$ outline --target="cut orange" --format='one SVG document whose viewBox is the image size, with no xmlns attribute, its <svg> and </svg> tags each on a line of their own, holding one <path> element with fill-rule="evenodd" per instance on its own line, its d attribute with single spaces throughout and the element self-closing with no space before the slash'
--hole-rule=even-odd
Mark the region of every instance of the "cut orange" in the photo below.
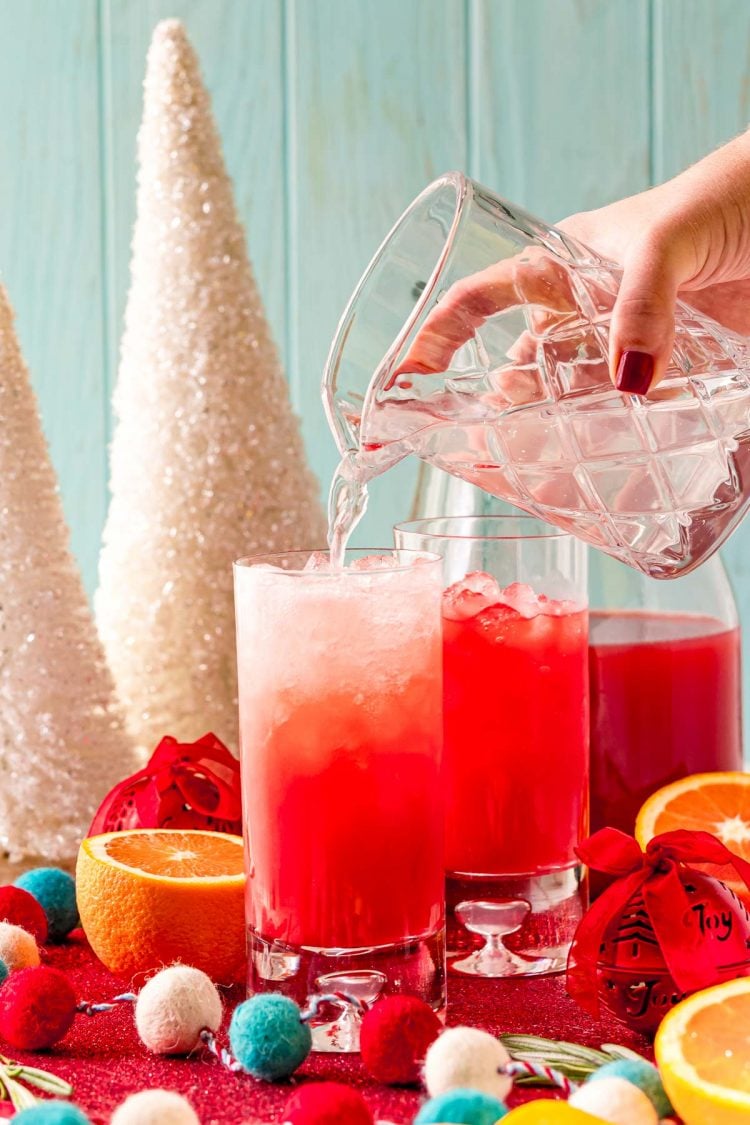
<svg viewBox="0 0 750 1125">
<path fill-rule="evenodd" d="M 668 785 L 654 793 L 643 805 L 636 820 L 635 835 L 642 849 L 657 834 L 678 829 L 702 830 L 715 835 L 734 853 L 750 862 L 750 773 L 736 772 L 717 772 L 692 775 Z M 750 894 L 731 866 L 714 867 L 709 865 L 700 865 L 704 870 L 722 879 L 748 903 Z"/>
<path fill-rule="evenodd" d="M 750 1118 L 750 1069 L 746 1063 L 750 1054 L 750 979 L 744 978 L 718 985 L 695 994 L 680 1003 L 665 1016 L 656 1035 L 655 1054 L 664 1087 L 676 1111 L 686 1125 L 746 1125 Z"/>
<path fill-rule="evenodd" d="M 544 1099 L 539 1099 L 527 1103 L 513 1110 L 502 1119 L 503 1125 L 607 1125 L 602 1118 L 593 1116 L 570 1105 L 566 1102 Z"/>
<path fill-rule="evenodd" d="M 131 978 L 179 961 L 203 970 L 217 983 L 228 984 L 244 979 L 245 947 L 243 843 L 241 837 L 206 831 L 132 830 L 95 836 L 84 840 L 79 851 L 76 875 L 77 899 L 82 926 L 95 953 L 113 973 Z"/>
</svg>

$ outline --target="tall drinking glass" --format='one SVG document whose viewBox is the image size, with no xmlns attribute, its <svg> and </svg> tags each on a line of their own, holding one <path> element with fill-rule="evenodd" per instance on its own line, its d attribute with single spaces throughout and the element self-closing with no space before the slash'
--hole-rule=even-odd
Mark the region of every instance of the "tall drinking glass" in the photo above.
<svg viewBox="0 0 750 1125">
<path fill-rule="evenodd" d="M 442 733 L 441 613 L 442 569 L 440 558 L 398 550 L 382 552 L 347 551 L 344 569 L 332 569 L 326 554 L 306 552 L 240 560 L 234 566 L 244 818 L 248 873 L 246 906 L 249 948 L 249 991 L 282 991 L 302 1005 L 323 994 L 342 993 L 366 1005 L 382 994 L 398 991 L 418 995 L 442 1013 L 445 1004 L 443 842 L 440 772 Z M 323 1004 L 312 1032 L 316 1050 L 358 1050 L 357 1006 L 343 1002 Z"/>
<path fill-rule="evenodd" d="M 528 516 L 463 517 L 420 520 L 395 527 L 396 547 L 435 551 L 444 557 L 446 587 L 442 601 L 444 681 L 444 783 L 449 955 L 457 955 L 450 968 L 482 976 L 528 975 L 563 970 L 572 937 L 586 903 L 583 872 L 574 850 L 588 830 L 588 622 L 586 592 L 586 547 L 576 539 Z"/>
</svg>

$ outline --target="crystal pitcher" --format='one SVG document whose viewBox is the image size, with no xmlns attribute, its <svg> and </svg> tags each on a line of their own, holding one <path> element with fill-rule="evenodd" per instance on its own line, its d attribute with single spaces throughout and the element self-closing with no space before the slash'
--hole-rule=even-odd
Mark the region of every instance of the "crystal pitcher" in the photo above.
<svg viewBox="0 0 750 1125">
<path fill-rule="evenodd" d="M 365 272 L 339 324 L 327 361 L 322 392 L 328 418 L 344 460 L 343 477 L 363 483 L 411 453 L 573 534 L 649 576 L 667 578 L 692 570 L 723 543 L 746 511 L 750 486 L 750 343 L 682 303 L 677 306 L 675 346 L 665 380 L 645 398 L 618 392 L 611 383 L 607 364 L 609 323 L 620 279 L 619 270 L 570 237 L 504 201 L 460 173 L 448 173 L 428 186 L 397 222 Z M 484 302 L 445 329 L 444 309 L 463 308 L 461 296 L 472 286 Z"/>
</svg>

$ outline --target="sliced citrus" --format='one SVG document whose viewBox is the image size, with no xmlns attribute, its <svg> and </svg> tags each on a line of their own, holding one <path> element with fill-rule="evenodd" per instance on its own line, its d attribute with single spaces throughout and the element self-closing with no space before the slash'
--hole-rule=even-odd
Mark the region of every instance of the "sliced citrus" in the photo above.
<svg viewBox="0 0 750 1125">
<path fill-rule="evenodd" d="M 655 793 L 644 803 L 637 817 L 635 832 L 639 845 L 644 848 L 650 839 L 657 834 L 678 829 L 703 830 L 715 835 L 734 853 L 750 862 L 750 773 L 736 772 L 717 772 L 692 775 L 666 786 Z M 716 867 L 701 865 L 708 872 L 721 878 L 748 902 L 750 893 L 730 866 Z"/>
<path fill-rule="evenodd" d="M 746 1063 L 750 1054 L 750 979 L 743 978 L 709 988 L 693 995 L 680 1003 L 665 1016 L 656 1035 L 655 1053 L 664 1087 L 676 1111 L 686 1125 L 745 1125 L 750 1119 L 750 1069 Z"/>
<path fill-rule="evenodd" d="M 131 977 L 180 961 L 203 970 L 217 983 L 232 983 L 243 978 L 245 966 L 244 875 L 242 838 L 208 831 L 132 830 L 105 834 L 84 839 L 79 852 L 76 875 L 77 899 L 82 926 L 96 955 L 115 974 Z"/>
<path fill-rule="evenodd" d="M 603 1119 L 589 1114 L 570 1105 L 566 1102 L 544 1099 L 538 1099 L 527 1103 L 513 1110 L 502 1119 L 502 1125 L 604 1125 Z"/>
</svg>

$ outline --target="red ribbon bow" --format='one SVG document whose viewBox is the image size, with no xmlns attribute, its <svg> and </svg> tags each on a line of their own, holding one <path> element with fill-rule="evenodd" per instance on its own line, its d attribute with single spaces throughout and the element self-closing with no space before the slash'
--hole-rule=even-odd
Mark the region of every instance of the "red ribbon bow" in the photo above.
<svg viewBox="0 0 750 1125">
<path fill-rule="evenodd" d="M 227 823 L 229 831 L 241 832 L 241 804 L 239 764 L 224 744 L 212 733 L 208 733 L 193 743 L 180 743 L 172 735 L 162 738 L 144 769 L 124 780 L 109 793 L 98 810 L 88 835 L 111 830 L 113 821 L 126 828 L 174 826 L 175 816 L 184 821 L 183 811 L 186 807 L 203 817 Z"/>
<path fill-rule="evenodd" d="M 654 836 L 643 852 L 634 837 L 612 828 L 604 828 L 591 836 L 576 851 L 580 859 L 593 870 L 617 877 L 617 881 L 601 894 L 580 922 L 569 954 L 567 982 L 568 993 L 585 1009 L 598 1016 L 597 962 L 605 932 L 613 917 L 617 917 L 632 897 L 640 891 L 668 970 L 679 989 L 685 992 L 695 991 L 714 982 L 706 979 L 706 967 L 701 952 L 702 938 L 698 927 L 692 924 L 691 903 L 679 873 L 680 865 L 700 863 L 732 866 L 750 890 L 750 863 L 733 854 L 717 837 L 703 831 L 678 830 Z"/>
</svg>

